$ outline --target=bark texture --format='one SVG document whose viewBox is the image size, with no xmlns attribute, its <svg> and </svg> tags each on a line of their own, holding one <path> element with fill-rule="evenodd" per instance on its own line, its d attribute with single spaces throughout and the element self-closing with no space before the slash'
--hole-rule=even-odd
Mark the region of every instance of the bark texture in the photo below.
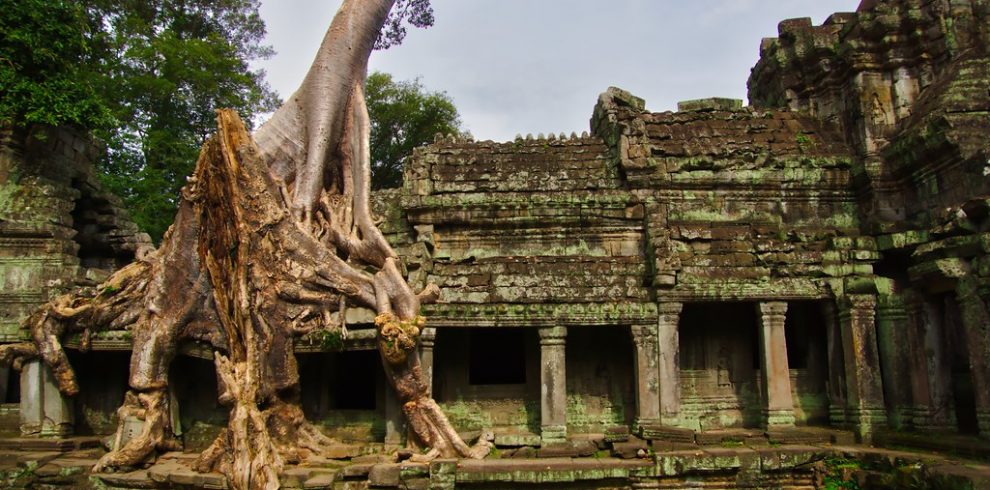
<svg viewBox="0 0 990 490">
<path fill-rule="evenodd" d="M 229 425 L 195 464 L 200 471 L 218 470 L 225 474 L 236 489 L 278 489 L 282 467 L 319 452 L 331 442 L 306 420 L 299 405 L 299 377 L 292 339 L 318 331 L 342 328 L 330 316 L 346 303 L 375 309 L 381 357 L 414 433 L 429 451 L 420 457 L 485 457 L 492 446 L 483 440 L 473 447 L 462 441 L 428 393 L 416 348 L 425 319 L 419 315 L 421 302 L 437 300 L 440 292 L 434 285 L 417 294 L 411 290 L 400 272 L 399 259 L 377 228 L 369 208 L 370 181 L 369 121 L 363 91 L 368 56 L 395 0 L 346 0 L 330 27 L 311 70 L 295 95 L 253 137 L 233 111 L 218 111 L 218 134 L 204 146 L 193 177 L 185 188 L 177 217 L 159 250 L 116 272 L 101 287 L 58 298 L 27 319 L 34 343 L 0 347 L 0 360 L 19 366 L 26 358 L 39 357 L 52 369 L 63 394 L 76 395 L 80 388 L 60 342 L 65 334 L 127 329 L 134 333 L 128 393 L 118 413 L 120 424 L 115 448 L 98 462 L 97 471 L 140 465 L 157 451 L 178 448 L 169 416 L 168 369 L 181 342 L 200 341 L 214 348 L 221 402 L 231 407 Z M 144 421 L 141 435 L 123 442 L 123 422 L 130 417 Z"/>
</svg>

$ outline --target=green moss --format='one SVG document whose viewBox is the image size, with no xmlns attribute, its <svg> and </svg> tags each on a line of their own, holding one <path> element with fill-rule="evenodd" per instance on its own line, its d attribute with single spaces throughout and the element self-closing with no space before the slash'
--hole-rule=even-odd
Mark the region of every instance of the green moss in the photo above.
<svg viewBox="0 0 990 490">
<path fill-rule="evenodd" d="M 334 329 L 332 330 L 322 330 L 316 333 L 317 338 L 323 351 L 341 351 L 344 346 L 343 338 L 340 330 Z"/>
<path fill-rule="evenodd" d="M 799 150 L 803 153 L 808 152 L 816 148 L 817 144 L 810 136 L 802 132 L 798 132 L 795 137 L 795 140 Z"/>
<path fill-rule="evenodd" d="M 844 458 L 829 458 L 824 460 L 825 474 L 823 480 L 825 490 L 858 490 L 861 488 L 856 481 L 851 478 L 852 472 L 861 469 L 861 464 L 857 461 Z"/>
</svg>

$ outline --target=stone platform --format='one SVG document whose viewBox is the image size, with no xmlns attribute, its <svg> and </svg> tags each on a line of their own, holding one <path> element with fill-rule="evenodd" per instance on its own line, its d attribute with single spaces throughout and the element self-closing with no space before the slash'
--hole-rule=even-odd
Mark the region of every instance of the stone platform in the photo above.
<svg viewBox="0 0 990 490">
<path fill-rule="evenodd" d="M 752 445 L 724 442 L 718 446 L 703 446 L 655 452 L 652 447 L 638 458 L 621 459 L 604 450 L 590 457 L 504 458 L 498 453 L 485 460 L 438 460 L 428 463 L 398 462 L 395 454 L 358 456 L 347 460 L 313 459 L 287 469 L 283 475 L 282 488 L 354 490 L 376 488 L 439 490 L 459 488 L 571 488 L 594 489 L 669 488 L 773 488 L 798 489 L 823 488 L 910 488 L 971 489 L 990 488 L 990 466 L 928 453 L 889 450 L 860 446 L 830 445 Z M 196 454 L 168 452 L 146 469 L 123 473 L 92 475 L 89 471 L 103 453 L 102 449 L 79 449 L 79 444 L 66 452 L 0 449 L 0 486 L 7 488 L 73 488 L 140 489 L 176 488 L 219 489 L 228 488 L 225 478 L 218 473 L 200 474 L 189 469 Z M 827 485 L 842 481 L 855 482 L 859 487 Z"/>
</svg>

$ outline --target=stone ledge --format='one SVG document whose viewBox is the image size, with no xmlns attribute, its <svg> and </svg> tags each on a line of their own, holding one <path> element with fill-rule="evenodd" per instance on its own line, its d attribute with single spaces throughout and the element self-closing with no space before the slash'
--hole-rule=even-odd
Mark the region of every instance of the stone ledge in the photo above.
<svg viewBox="0 0 990 490">
<path fill-rule="evenodd" d="M 739 110 L 743 108 L 743 101 L 739 99 L 714 97 L 708 98 L 680 101 L 676 104 L 679 112 L 694 111 L 728 111 Z"/>
</svg>

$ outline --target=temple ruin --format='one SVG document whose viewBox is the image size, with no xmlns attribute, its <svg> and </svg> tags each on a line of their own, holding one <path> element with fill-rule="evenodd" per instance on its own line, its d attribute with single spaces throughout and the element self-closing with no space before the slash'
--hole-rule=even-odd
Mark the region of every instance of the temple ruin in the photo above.
<svg viewBox="0 0 990 490">
<path fill-rule="evenodd" d="M 594 106 L 589 134 L 523 136 L 504 143 L 442 136 L 407 159 L 403 187 L 372 196 L 382 231 L 400 255 L 414 290 L 434 282 L 444 291 L 439 303 L 422 306 L 429 323 L 420 336 L 420 359 L 435 398 L 460 433 L 492 432 L 501 458 L 617 456 L 613 466 L 572 461 L 559 481 L 539 465 L 484 471 L 478 463 L 434 462 L 407 474 L 426 488 L 474 488 L 513 477 L 521 489 L 586 479 L 581 488 L 680 488 L 697 478 L 723 488 L 813 488 L 830 445 L 911 448 L 990 460 L 990 81 L 990 3 L 983 0 L 865 0 L 856 13 L 836 13 L 819 26 L 804 18 L 781 21 L 778 38 L 764 39 L 749 82 L 749 102 L 716 98 L 681 102 L 676 112 L 649 113 L 644 100 L 616 87 L 603 92 Z M 71 288 L 94 285 L 151 247 L 113 197 L 102 191 L 90 165 L 99 148 L 85 136 L 68 130 L 5 131 L 0 147 L 0 341 L 22 341 L 21 322 L 36 306 Z M 408 439 L 400 407 L 385 380 L 370 309 L 347 308 L 344 338 L 312 336 L 296 341 L 304 412 L 341 445 L 336 459 L 356 461 L 400 447 Z M 0 369 L 0 430 L 16 446 L 77 449 L 114 433 L 117 407 L 127 388 L 130 332 L 112 331 L 66 339 L 81 387 L 75 399 L 61 396 L 41 361 L 28 362 L 20 372 Z M 189 341 L 173 366 L 173 419 L 186 452 L 202 450 L 226 424 L 227 410 L 219 405 L 211 349 Z M 339 470 L 323 488 L 418 488 L 367 463 L 364 472 Z M 976 474 L 931 470 L 926 477 L 978 489 L 990 484 L 990 468 Z M 736 447 L 757 447 L 755 469 Z M 165 479 L 158 484 L 212 486 Z M 133 488 L 108 476 L 112 488 Z M 297 486 L 326 474 L 310 473 Z"/>
</svg>

